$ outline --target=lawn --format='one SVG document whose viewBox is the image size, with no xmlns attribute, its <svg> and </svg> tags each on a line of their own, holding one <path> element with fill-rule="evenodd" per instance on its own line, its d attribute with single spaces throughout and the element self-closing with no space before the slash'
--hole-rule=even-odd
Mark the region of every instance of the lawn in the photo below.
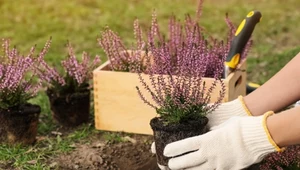
<svg viewBox="0 0 300 170">
<path fill-rule="evenodd" d="M 103 61 L 108 60 L 97 43 L 96 39 L 107 25 L 119 34 L 129 46 L 133 39 L 133 19 L 138 18 L 142 26 L 147 29 L 151 23 L 152 10 L 156 10 L 159 23 L 165 26 L 162 31 L 166 32 L 169 15 L 175 14 L 178 18 L 183 19 L 186 13 L 194 14 L 197 6 L 197 0 L 153 0 L 149 1 L 135 0 L 72 0 L 50 0 L 46 1 L 36 0 L 0 0 L 1 21 L 0 28 L 0 38 L 11 38 L 11 43 L 16 46 L 22 53 L 26 54 L 32 46 L 37 45 L 37 49 L 41 49 L 47 40 L 52 36 L 52 44 L 49 52 L 46 56 L 46 60 L 53 65 L 59 65 L 61 59 L 67 55 L 66 44 L 69 40 L 79 56 L 84 50 L 94 56 L 99 53 Z M 254 44 L 247 60 L 248 67 L 247 72 L 249 81 L 262 84 L 266 81 L 285 65 L 300 49 L 299 45 L 300 29 L 300 3 L 296 0 L 288 0 L 284 2 L 279 0 L 251 0 L 246 1 L 234 0 L 213 0 L 204 2 L 202 16 L 200 20 L 201 26 L 205 28 L 206 32 L 213 37 L 226 40 L 228 29 L 224 20 L 226 12 L 231 20 L 237 27 L 248 12 L 255 9 L 261 11 L 263 19 L 256 27 L 252 37 Z M 48 100 L 42 91 L 38 96 L 30 101 L 42 106 L 38 137 L 40 141 L 33 147 L 20 147 L 0 146 L 0 167 L 7 167 L 19 169 L 49 169 L 56 166 L 47 160 L 62 154 L 71 152 L 76 144 L 87 143 L 95 136 L 104 136 L 104 140 L 122 142 L 124 134 L 102 132 L 94 129 L 93 120 L 89 124 L 73 129 L 63 129 L 52 122 Z"/>
</svg>

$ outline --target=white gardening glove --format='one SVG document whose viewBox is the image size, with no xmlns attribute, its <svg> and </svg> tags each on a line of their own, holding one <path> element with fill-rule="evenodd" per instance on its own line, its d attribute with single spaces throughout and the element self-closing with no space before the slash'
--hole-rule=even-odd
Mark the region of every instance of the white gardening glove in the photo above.
<svg viewBox="0 0 300 170">
<path fill-rule="evenodd" d="M 252 116 L 246 105 L 242 96 L 239 96 L 238 98 L 234 100 L 229 102 L 223 103 L 219 106 L 211 113 L 207 115 L 208 120 L 209 118 L 208 127 L 211 128 L 212 128 L 221 124 L 226 121 L 230 118 L 234 116 Z"/>
<path fill-rule="evenodd" d="M 168 157 L 176 157 L 170 159 L 168 163 L 169 168 L 173 170 L 183 169 L 194 170 L 237 170 L 242 169 L 259 162 L 269 153 L 277 151 L 282 151 L 273 140 L 269 133 L 266 123 L 266 118 L 274 113 L 272 112 L 268 112 L 263 115 L 256 117 L 234 117 L 219 126 L 216 127 L 211 131 L 203 135 L 189 138 L 169 144 L 165 147 L 164 155 Z M 181 155 L 188 152 L 192 152 L 187 154 Z"/>
<path fill-rule="evenodd" d="M 223 103 L 219 106 L 213 111 L 209 114 L 207 116 L 209 120 L 208 125 L 209 128 L 213 128 L 229 119 L 230 118 L 234 116 L 252 116 L 246 105 L 242 96 L 239 96 L 238 98 L 234 100 L 229 102 Z M 151 146 L 151 152 L 154 154 L 156 154 L 155 145 L 154 141 Z M 161 170 L 167 170 L 167 167 L 159 164 L 158 165 Z"/>
</svg>

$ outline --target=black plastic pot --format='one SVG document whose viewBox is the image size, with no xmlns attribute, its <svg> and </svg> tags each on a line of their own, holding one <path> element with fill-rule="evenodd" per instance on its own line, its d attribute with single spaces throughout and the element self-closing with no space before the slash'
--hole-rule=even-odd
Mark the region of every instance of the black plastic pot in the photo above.
<svg viewBox="0 0 300 170">
<path fill-rule="evenodd" d="M 169 158 L 168 158 L 163 155 L 163 151 L 166 145 L 173 142 L 187 138 L 200 135 L 205 133 L 208 132 L 208 126 L 207 128 L 208 118 L 204 117 L 202 119 L 198 120 L 192 120 L 188 122 L 181 124 L 173 124 L 165 125 L 161 118 L 155 117 L 157 118 L 153 118 L 150 122 L 150 125 L 154 133 L 154 142 L 155 140 L 157 162 L 161 165 L 167 166 Z"/>
<path fill-rule="evenodd" d="M 28 145 L 33 144 L 36 140 L 37 131 L 38 127 L 38 123 L 39 117 L 41 110 L 40 106 L 36 105 L 29 104 L 25 104 L 20 106 L 7 109 L 0 109 L 0 143 L 13 144 L 23 144 Z"/>
<path fill-rule="evenodd" d="M 49 99 L 50 103 L 50 107 L 52 112 L 52 116 L 55 121 L 64 126 L 69 127 L 73 127 L 89 121 L 90 107 L 90 91 L 88 90 L 81 92 L 77 93 L 73 93 L 65 95 L 61 95 L 53 92 L 53 91 L 48 89 L 47 91 L 47 95 Z"/>
</svg>

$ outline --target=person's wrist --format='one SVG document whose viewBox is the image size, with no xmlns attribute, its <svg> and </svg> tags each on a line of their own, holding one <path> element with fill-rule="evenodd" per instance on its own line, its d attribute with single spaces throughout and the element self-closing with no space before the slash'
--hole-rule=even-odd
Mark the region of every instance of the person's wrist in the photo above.
<svg viewBox="0 0 300 170">
<path fill-rule="evenodd" d="M 278 116 L 276 115 L 272 115 L 274 116 L 271 116 L 267 118 L 266 122 L 270 135 L 276 144 L 281 147 L 283 146 L 283 141 L 281 135 L 277 132 L 281 132 L 280 131 L 278 128 L 278 124 L 279 126 L 280 122 L 278 122 Z"/>
<path fill-rule="evenodd" d="M 278 145 L 277 141 L 275 141 L 270 131 L 268 123 L 270 123 L 269 117 L 270 118 L 272 122 L 272 118 L 271 117 L 274 116 L 274 112 L 273 111 L 269 111 L 267 112 L 263 115 L 263 127 L 266 135 L 269 142 L 274 148 L 277 152 L 281 152 L 285 149 L 283 148 L 282 148 Z"/>
<path fill-rule="evenodd" d="M 288 120 L 290 118 L 286 117 L 289 115 L 279 114 L 273 114 L 275 115 L 271 116 L 268 118 L 266 123 L 269 130 L 269 132 L 272 138 L 277 145 L 281 147 L 285 147 L 293 144 L 289 139 L 288 133 L 290 124 Z"/>
</svg>

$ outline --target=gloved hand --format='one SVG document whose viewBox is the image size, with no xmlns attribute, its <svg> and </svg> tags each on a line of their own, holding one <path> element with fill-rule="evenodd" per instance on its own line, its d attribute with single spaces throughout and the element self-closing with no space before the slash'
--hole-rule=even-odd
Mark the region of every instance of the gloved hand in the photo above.
<svg viewBox="0 0 300 170">
<path fill-rule="evenodd" d="M 209 132 L 203 135 L 189 138 L 169 144 L 165 147 L 164 155 L 168 157 L 176 157 L 170 159 L 168 165 L 170 169 L 175 170 L 181 169 L 196 170 L 202 169 L 205 170 L 235 170 L 242 169 L 259 162 L 268 154 L 275 151 L 283 151 L 276 144 L 269 133 L 266 123 L 266 118 L 274 113 L 272 112 L 268 112 L 263 115 L 256 117 L 234 117 L 222 124 L 214 128 Z M 192 152 L 181 156 L 177 156 L 188 152 Z"/>
<path fill-rule="evenodd" d="M 238 98 L 234 100 L 229 102 L 223 103 L 219 106 L 211 113 L 207 115 L 208 120 L 209 118 L 208 127 L 211 128 L 212 128 L 221 124 L 226 121 L 230 118 L 234 116 L 252 116 L 246 105 L 242 96 L 239 96 Z"/>
<path fill-rule="evenodd" d="M 230 118 L 234 116 L 252 116 L 246 105 L 242 96 L 239 96 L 238 98 L 234 100 L 229 102 L 223 103 L 219 106 L 211 113 L 207 115 L 208 119 L 209 119 L 208 126 L 209 128 L 213 128 L 219 125 L 224 122 Z M 155 143 L 153 142 L 151 146 L 151 150 L 154 155 L 156 152 L 155 147 Z M 167 167 L 158 164 L 159 168 L 162 170 L 167 170 Z"/>
</svg>

